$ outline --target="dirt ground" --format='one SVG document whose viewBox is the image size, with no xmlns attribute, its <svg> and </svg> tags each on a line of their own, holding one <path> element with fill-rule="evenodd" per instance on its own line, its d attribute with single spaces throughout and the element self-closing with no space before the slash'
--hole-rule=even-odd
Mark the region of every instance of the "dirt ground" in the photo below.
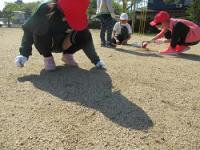
<svg viewBox="0 0 200 150">
<path fill-rule="evenodd" d="M 14 61 L 18 51 L 22 34 L 21 29 L 12 29 L 0 28 L 0 150 L 43 150 L 47 149 L 64 150 L 200 150 L 200 45 L 192 47 L 190 51 L 179 56 L 165 56 L 159 55 L 157 51 L 165 47 L 165 45 L 157 46 L 152 44 L 149 52 L 134 48 L 130 46 L 120 46 L 116 49 L 100 48 L 99 31 L 92 31 L 97 51 L 100 56 L 107 64 L 107 71 L 93 69 L 93 65 L 80 50 L 75 56 L 79 64 L 80 68 L 71 68 L 63 65 L 60 59 L 62 54 L 54 54 L 57 66 L 57 71 L 48 73 L 43 70 L 43 58 L 33 49 L 33 55 L 23 69 L 16 68 Z M 131 42 L 150 39 L 151 37 L 134 35 Z"/>
</svg>

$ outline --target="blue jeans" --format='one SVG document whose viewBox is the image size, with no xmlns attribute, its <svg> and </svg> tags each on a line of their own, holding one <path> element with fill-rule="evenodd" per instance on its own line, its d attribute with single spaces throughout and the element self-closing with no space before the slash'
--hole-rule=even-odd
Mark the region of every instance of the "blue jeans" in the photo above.
<svg viewBox="0 0 200 150">
<path fill-rule="evenodd" d="M 103 44 L 107 44 L 105 43 L 110 44 L 111 44 L 112 35 L 112 31 L 114 26 L 115 21 L 113 19 L 110 14 L 103 14 L 97 17 L 100 19 L 101 23 L 101 30 L 100 35 L 102 45 Z M 107 41 L 105 37 L 105 35 L 107 31 Z"/>
</svg>

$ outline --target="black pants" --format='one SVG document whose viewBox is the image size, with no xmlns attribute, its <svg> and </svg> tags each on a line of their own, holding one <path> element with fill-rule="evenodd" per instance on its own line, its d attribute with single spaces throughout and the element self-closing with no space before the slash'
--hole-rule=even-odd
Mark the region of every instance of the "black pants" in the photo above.
<svg viewBox="0 0 200 150">
<path fill-rule="evenodd" d="M 52 56 L 52 52 L 60 53 L 61 52 L 65 54 L 73 54 L 82 49 L 86 55 L 91 61 L 94 64 L 96 64 L 100 59 L 96 52 L 93 42 L 91 32 L 87 29 L 82 31 L 72 33 L 71 38 L 72 46 L 69 48 L 65 50 L 62 49 L 62 45 L 64 40 L 67 35 L 68 34 L 50 35 L 38 36 L 34 36 L 34 43 L 36 48 L 38 49 L 39 53 L 45 57 L 49 57 Z"/>
<path fill-rule="evenodd" d="M 178 22 L 174 27 L 171 34 L 171 47 L 174 48 L 177 46 L 175 45 L 195 45 L 199 43 L 199 41 L 191 43 L 186 43 L 186 38 L 190 30 L 190 28 L 184 24 L 180 22 Z"/>
<path fill-rule="evenodd" d="M 116 38 L 119 40 L 119 44 L 122 44 L 123 41 L 128 40 L 128 38 L 123 38 L 125 37 L 121 34 L 119 34 L 119 36 L 118 34 Z M 112 38 L 112 42 L 113 44 L 117 44 L 117 42 L 115 38 Z"/>
<path fill-rule="evenodd" d="M 119 36 L 118 34 L 116 38 L 119 40 L 119 44 L 122 44 L 123 41 L 128 39 L 124 39 L 122 35 L 120 33 Z M 115 38 L 111 38 L 113 39 L 111 40 L 113 44 L 117 44 L 116 39 Z"/>
<path fill-rule="evenodd" d="M 172 35 L 170 30 L 169 30 L 165 33 L 164 37 L 169 40 L 170 40 Z"/>
</svg>

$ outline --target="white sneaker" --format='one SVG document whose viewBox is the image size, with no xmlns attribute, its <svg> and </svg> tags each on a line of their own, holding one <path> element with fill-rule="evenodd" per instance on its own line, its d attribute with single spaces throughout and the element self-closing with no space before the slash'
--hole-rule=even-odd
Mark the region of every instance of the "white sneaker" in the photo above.
<svg viewBox="0 0 200 150">
<path fill-rule="evenodd" d="M 101 60 L 97 62 L 96 67 L 100 69 L 106 69 L 106 66 L 103 60 Z"/>
</svg>

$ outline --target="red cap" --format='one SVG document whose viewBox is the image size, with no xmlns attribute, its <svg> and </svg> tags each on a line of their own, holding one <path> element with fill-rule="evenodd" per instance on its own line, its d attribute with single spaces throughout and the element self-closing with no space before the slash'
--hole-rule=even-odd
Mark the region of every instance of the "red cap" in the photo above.
<svg viewBox="0 0 200 150">
<path fill-rule="evenodd" d="M 58 4 L 60 8 L 61 8 L 63 12 L 67 22 L 71 28 L 77 31 L 80 31 L 85 29 L 86 27 L 87 29 L 88 23 L 87 14 L 87 10 L 89 6 L 89 0 L 58 0 Z"/>
<path fill-rule="evenodd" d="M 155 19 L 151 22 L 150 23 L 151 26 L 154 26 L 158 24 L 166 21 L 170 19 L 170 16 L 168 12 L 164 11 L 160 11 L 154 18 Z"/>
</svg>

